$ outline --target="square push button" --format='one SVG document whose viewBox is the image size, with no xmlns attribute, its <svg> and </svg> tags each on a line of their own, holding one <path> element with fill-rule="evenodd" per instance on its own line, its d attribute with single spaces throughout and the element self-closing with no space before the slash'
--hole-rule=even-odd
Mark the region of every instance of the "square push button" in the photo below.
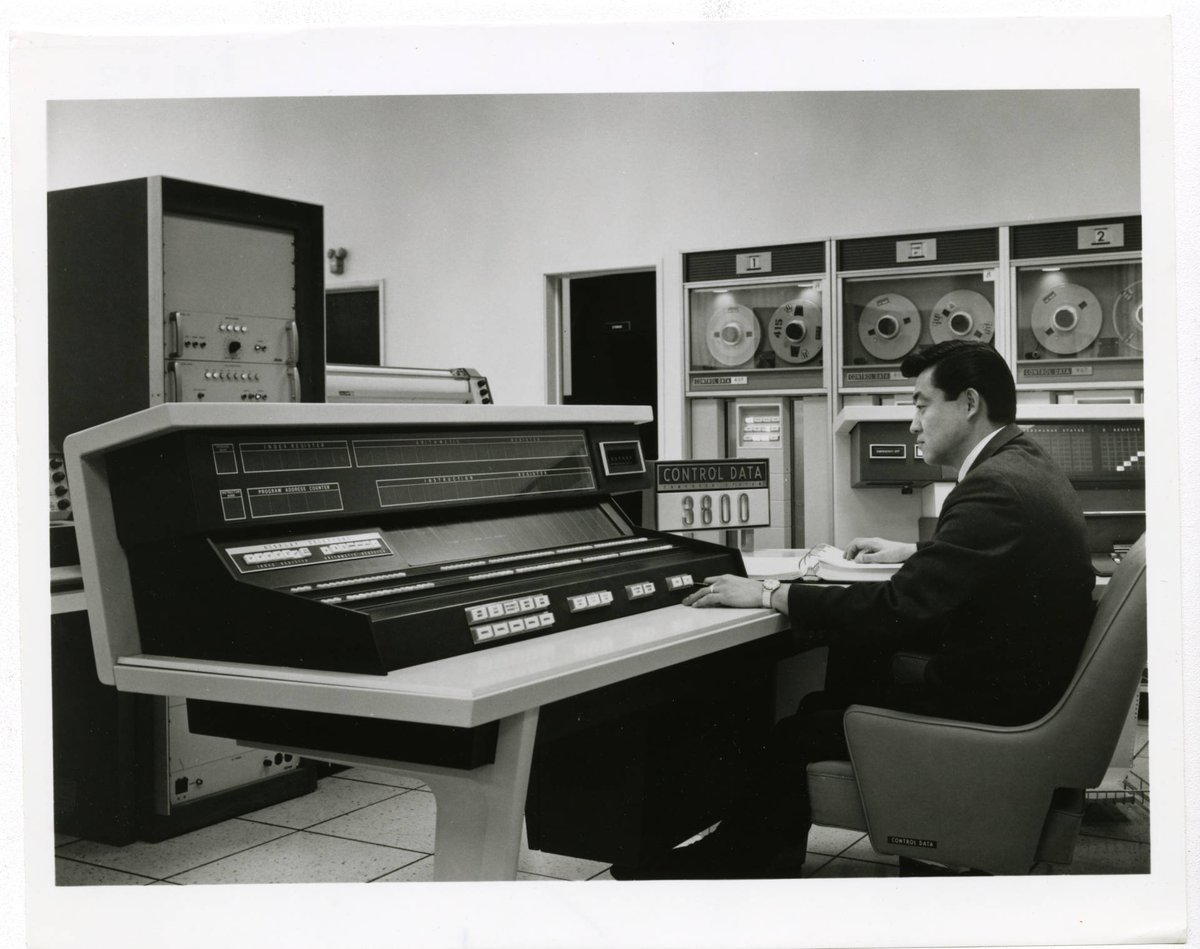
<svg viewBox="0 0 1200 949">
<path fill-rule="evenodd" d="M 675 591 L 693 586 L 694 582 L 691 574 L 681 574 L 666 577 L 666 581 L 669 589 Z"/>
<path fill-rule="evenodd" d="M 477 624 L 488 618 L 488 609 L 486 605 L 477 605 L 466 608 L 467 617 L 470 624 Z"/>
</svg>

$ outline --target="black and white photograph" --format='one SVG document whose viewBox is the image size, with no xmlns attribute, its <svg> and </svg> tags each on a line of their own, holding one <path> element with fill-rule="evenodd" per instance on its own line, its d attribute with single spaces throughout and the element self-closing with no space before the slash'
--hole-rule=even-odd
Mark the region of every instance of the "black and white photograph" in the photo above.
<svg viewBox="0 0 1200 949">
<path fill-rule="evenodd" d="M 1179 945 L 1187 942 L 1196 672 L 1193 481 L 1196 367 L 1194 210 L 1196 121 L 1181 101 L 1196 81 L 1194 14 L 1098 2 L 1064 9 L 858 10 L 700 3 L 658 13 L 575 8 L 339 21 L 337 15 L 137 23 L 132 15 L 77 30 L 9 23 L 12 279 L 10 472 L 15 496 L 3 691 L 11 707 L 11 920 L 0 942 L 37 947 L 248 946 L 714 947 Z"/>
</svg>

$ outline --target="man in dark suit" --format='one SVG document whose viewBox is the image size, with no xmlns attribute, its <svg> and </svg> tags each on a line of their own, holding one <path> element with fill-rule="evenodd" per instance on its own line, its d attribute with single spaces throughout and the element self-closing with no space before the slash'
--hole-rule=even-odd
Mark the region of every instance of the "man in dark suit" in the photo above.
<svg viewBox="0 0 1200 949">
<path fill-rule="evenodd" d="M 614 867 L 617 878 L 681 878 L 798 875 L 810 823 L 805 785 L 806 762 L 848 756 L 841 716 L 848 704 L 859 703 L 991 724 L 1012 725 L 1036 720 L 1057 702 L 1072 675 L 1094 611 L 1091 593 L 1094 579 L 1079 502 L 1067 478 L 1039 446 L 1014 423 L 1016 400 L 1013 377 L 1000 355 L 986 345 L 951 340 L 912 354 L 901 364 L 905 377 L 915 378 L 913 432 L 928 464 L 959 469 L 958 483 L 945 500 L 932 539 L 918 544 L 859 537 L 846 546 L 846 556 L 859 561 L 902 564 L 889 581 L 836 586 L 799 583 L 777 585 L 729 575 L 709 579 L 683 602 L 695 607 L 768 605 L 790 617 L 798 646 L 829 645 L 825 691 L 805 697 L 796 714 L 780 722 L 753 763 L 738 813 L 699 843 L 667 852 L 646 867 Z M 893 678 L 892 655 L 906 649 L 932 655 L 922 675 L 904 683 Z"/>
</svg>

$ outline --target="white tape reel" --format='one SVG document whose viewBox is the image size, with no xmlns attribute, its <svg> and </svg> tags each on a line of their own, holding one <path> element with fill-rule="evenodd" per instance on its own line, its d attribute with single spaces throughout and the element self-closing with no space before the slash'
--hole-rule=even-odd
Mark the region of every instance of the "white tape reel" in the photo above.
<svg viewBox="0 0 1200 949">
<path fill-rule="evenodd" d="M 1031 316 L 1031 329 L 1039 344 L 1050 352 L 1060 355 L 1072 355 L 1080 352 L 1092 344 L 1100 333 L 1102 322 L 1102 311 L 1096 296 L 1087 288 L 1073 284 L 1064 284 L 1052 289 L 1035 304 Z"/>
<path fill-rule="evenodd" d="M 759 324 L 751 309 L 740 305 L 730 305 L 720 309 L 709 318 L 705 340 L 709 352 L 718 363 L 725 366 L 738 366 L 750 360 L 757 350 L 759 342 Z"/>
<path fill-rule="evenodd" d="M 1138 352 L 1143 352 L 1144 306 L 1143 302 L 1141 281 L 1137 281 L 1126 288 L 1117 298 L 1114 305 L 1113 316 L 1114 327 L 1119 338 L 1132 349 Z"/>
<path fill-rule="evenodd" d="M 934 306 L 930 315 L 930 334 L 934 343 L 957 339 L 985 343 L 990 342 L 994 335 L 994 311 L 990 302 L 981 294 L 973 290 L 959 289 L 945 294 Z"/>
<path fill-rule="evenodd" d="M 913 349 L 920 335 L 921 325 L 917 309 L 909 299 L 896 293 L 888 293 L 876 296 L 866 304 L 859 318 L 858 331 L 860 342 L 870 355 L 880 360 L 895 361 L 900 359 Z"/>
<path fill-rule="evenodd" d="M 801 364 L 811 361 L 821 352 L 823 307 L 820 291 L 814 288 L 805 289 L 796 299 L 787 302 L 776 309 L 767 326 L 767 336 L 772 349 L 779 358 L 788 363 Z"/>
</svg>

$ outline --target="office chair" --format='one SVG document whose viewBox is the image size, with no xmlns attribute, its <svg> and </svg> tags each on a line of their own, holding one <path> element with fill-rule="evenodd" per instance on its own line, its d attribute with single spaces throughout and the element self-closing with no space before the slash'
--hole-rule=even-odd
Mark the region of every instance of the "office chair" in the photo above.
<svg viewBox="0 0 1200 949">
<path fill-rule="evenodd" d="M 1100 784 L 1111 760 L 1146 663 L 1146 595 L 1144 534 L 1124 557 L 1102 595 L 1073 678 L 1057 705 L 1039 720 L 1022 726 L 1003 727 L 935 718 L 858 705 L 847 709 L 844 720 L 851 761 L 815 761 L 806 770 L 814 824 L 867 831 L 876 852 L 991 874 L 1025 874 L 1041 863 L 1070 864 L 1083 815 L 1085 790 Z"/>
</svg>

